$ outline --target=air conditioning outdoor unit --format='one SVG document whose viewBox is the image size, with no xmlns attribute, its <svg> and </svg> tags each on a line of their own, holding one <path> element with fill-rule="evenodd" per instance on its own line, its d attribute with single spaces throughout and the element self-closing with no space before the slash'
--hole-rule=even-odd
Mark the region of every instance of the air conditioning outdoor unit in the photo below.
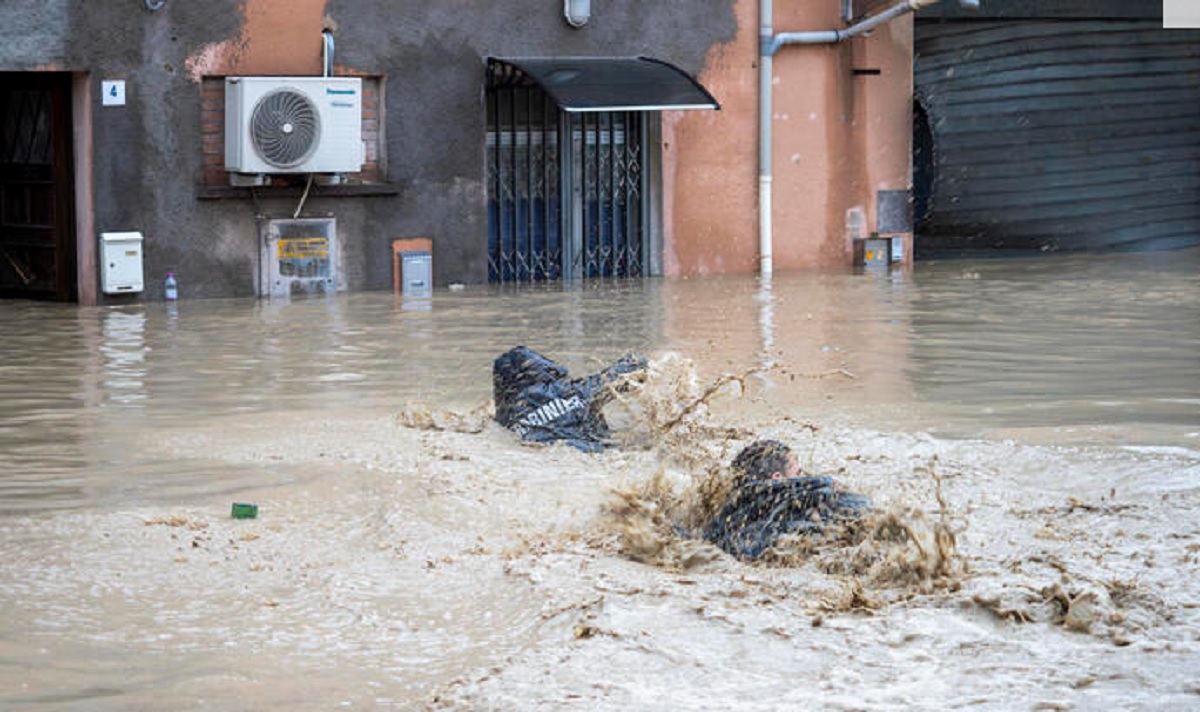
<svg viewBox="0 0 1200 712">
<path fill-rule="evenodd" d="M 353 173 L 361 170 L 364 157 L 362 141 L 362 79 L 350 77 L 228 77 L 225 83 L 225 169 L 232 174 L 311 173 Z M 235 183 L 237 175 L 230 175 Z"/>
</svg>

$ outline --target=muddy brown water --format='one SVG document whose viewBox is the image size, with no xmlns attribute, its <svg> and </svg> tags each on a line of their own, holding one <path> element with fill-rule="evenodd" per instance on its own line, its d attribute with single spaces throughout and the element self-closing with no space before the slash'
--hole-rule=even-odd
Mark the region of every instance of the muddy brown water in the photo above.
<svg viewBox="0 0 1200 712">
<path fill-rule="evenodd" d="M 0 710 L 643 709 L 1197 709 L 1200 696 L 1200 251 L 927 262 L 910 272 L 777 275 L 768 286 L 746 276 L 525 288 L 470 287 L 413 301 L 375 292 L 282 302 L 216 300 L 94 309 L 20 301 L 0 302 Z M 744 565 L 696 542 L 675 541 L 673 557 L 634 556 L 629 549 L 631 523 L 613 514 L 614 492 L 642 492 L 657 477 L 660 513 L 692 495 L 702 462 L 724 462 L 756 434 L 789 440 L 809 471 L 827 473 L 903 518 L 912 536 L 886 560 L 864 543 L 831 545 L 785 561 Z M 670 443 L 658 432 L 598 455 L 526 446 L 488 420 L 492 358 L 516 343 L 538 349 L 583 376 L 627 352 L 647 354 L 661 370 L 643 397 L 684 405 L 725 374 L 742 375 L 698 406 Z M 919 524 L 945 521 L 956 541 L 952 574 L 932 572 Z M 258 503 L 258 519 L 233 520 L 232 502 Z M 631 411 L 612 414 L 617 424 L 649 428 Z"/>
</svg>

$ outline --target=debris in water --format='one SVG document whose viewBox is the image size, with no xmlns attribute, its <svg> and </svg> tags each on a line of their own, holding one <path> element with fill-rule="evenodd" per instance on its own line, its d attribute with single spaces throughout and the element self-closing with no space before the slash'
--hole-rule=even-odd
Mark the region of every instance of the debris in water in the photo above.
<svg viewBox="0 0 1200 712">
<path fill-rule="evenodd" d="M 143 521 L 146 526 L 156 526 L 158 525 L 172 527 L 187 527 L 192 530 L 198 530 L 208 527 L 208 522 L 201 520 L 194 520 L 187 516 L 183 515 L 174 515 L 170 516 L 158 517 Z"/>
<path fill-rule="evenodd" d="M 880 599 L 869 594 L 864 589 L 860 580 L 850 580 L 845 583 L 837 596 L 823 596 L 818 600 L 817 609 L 824 613 L 834 613 L 849 612 L 870 613 L 884 607 L 884 602 Z M 819 626 L 820 622 L 813 625 Z M 821 619 L 817 617 L 814 621 Z"/>
<path fill-rule="evenodd" d="M 257 517 L 258 513 L 258 505 L 250 503 L 233 503 L 231 509 L 231 516 L 235 519 L 253 519 Z"/>
<path fill-rule="evenodd" d="M 603 405 L 615 391 L 614 383 L 626 381 L 622 376 L 644 370 L 648 362 L 642 357 L 627 354 L 599 372 L 583 378 L 570 378 L 566 367 L 525 346 L 517 346 L 496 357 L 493 366 L 493 385 L 496 421 L 519 435 L 523 441 L 540 443 L 563 442 L 585 452 L 598 452 L 610 444 L 610 430 L 603 414 Z"/>
<path fill-rule="evenodd" d="M 435 409 L 425 401 L 415 401 L 408 404 L 395 418 L 405 428 L 435 431 L 449 431 L 472 434 L 481 433 L 492 419 L 491 404 L 482 404 L 464 413 L 443 409 Z"/>
<path fill-rule="evenodd" d="M 628 379 L 633 383 L 614 399 L 638 426 L 629 429 L 643 435 L 647 446 L 657 448 L 660 468 L 643 482 L 615 491 L 606 513 L 618 536 L 621 554 L 633 560 L 675 571 L 711 570 L 742 565 L 697 536 L 725 503 L 737 477 L 723 462 L 755 434 L 713 425 L 704 406 L 734 383 L 744 388 L 744 376 L 724 376 L 702 386 L 689 360 L 670 355 L 652 361 L 646 371 Z M 823 523 L 821 533 L 783 536 L 754 564 L 771 567 L 812 567 L 841 582 L 841 593 L 823 598 L 823 611 L 874 610 L 890 602 L 921 594 L 958 590 L 968 569 L 960 553 L 936 457 L 914 471 L 933 478 L 936 507 L 933 517 L 918 507 L 895 504 L 848 521 Z M 799 423 L 796 427 L 816 437 L 817 427 Z"/>
</svg>

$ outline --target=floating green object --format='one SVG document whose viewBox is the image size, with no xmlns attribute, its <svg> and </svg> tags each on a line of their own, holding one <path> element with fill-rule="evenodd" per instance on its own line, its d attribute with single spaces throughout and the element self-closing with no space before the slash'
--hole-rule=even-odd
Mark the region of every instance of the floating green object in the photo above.
<svg viewBox="0 0 1200 712">
<path fill-rule="evenodd" d="M 234 503 L 232 506 L 232 517 L 236 519 L 252 519 L 257 517 L 258 507 L 256 504 L 241 503 Z"/>
</svg>

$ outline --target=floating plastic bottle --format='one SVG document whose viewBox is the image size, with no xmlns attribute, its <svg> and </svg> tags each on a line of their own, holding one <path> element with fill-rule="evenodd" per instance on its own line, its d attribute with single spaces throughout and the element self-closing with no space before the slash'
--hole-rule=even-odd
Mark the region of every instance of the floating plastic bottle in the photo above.
<svg viewBox="0 0 1200 712">
<path fill-rule="evenodd" d="M 169 301 L 175 301 L 178 297 L 178 284 L 173 271 L 168 271 L 165 283 L 165 298 Z"/>
</svg>

